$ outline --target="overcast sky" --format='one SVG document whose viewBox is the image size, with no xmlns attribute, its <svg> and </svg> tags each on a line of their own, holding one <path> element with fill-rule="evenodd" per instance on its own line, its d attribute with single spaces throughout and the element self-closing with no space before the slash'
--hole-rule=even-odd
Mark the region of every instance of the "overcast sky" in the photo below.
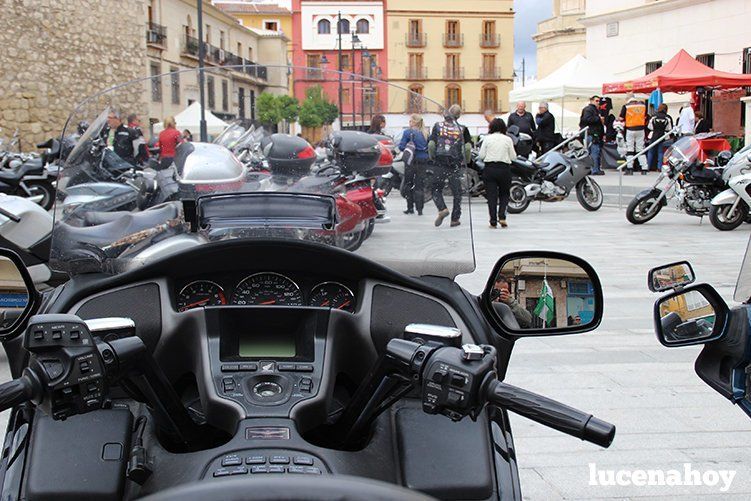
<svg viewBox="0 0 751 501">
<path fill-rule="evenodd" d="M 522 59 L 526 59 L 526 74 L 527 78 L 536 74 L 536 46 L 531 37 L 536 31 L 537 23 L 542 20 L 549 18 L 552 13 L 552 0 L 514 0 L 514 8 L 516 12 L 515 19 L 515 32 L 514 36 L 515 46 L 515 68 L 520 74 L 521 70 Z"/>
</svg>

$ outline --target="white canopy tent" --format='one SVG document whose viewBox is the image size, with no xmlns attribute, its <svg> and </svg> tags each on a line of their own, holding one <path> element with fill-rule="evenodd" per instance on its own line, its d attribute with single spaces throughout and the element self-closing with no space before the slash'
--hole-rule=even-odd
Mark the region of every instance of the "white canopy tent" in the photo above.
<svg viewBox="0 0 751 501">
<path fill-rule="evenodd" d="M 181 131 L 187 129 L 193 134 L 194 138 L 198 138 L 200 127 L 200 112 L 201 110 L 200 103 L 196 101 L 189 106 L 184 110 L 174 117 L 176 122 L 177 129 Z M 206 110 L 205 117 L 208 135 L 218 135 L 229 125 L 216 116 L 208 110 Z M 154 130 L 156 134 L 163 129 L 163 123 L 161 122 L 154 125 Z"/>
<path fill-rule="evenodd" d="M 513 110 L 515 102 L 522 101 L 533 102 L 546 101 L 550 103 L 550 111 L 556 117 L 556 121 L 564 122 L 564 131 L 571 126 L 566 123 L 572 123 L 571 118 L 567 116 L 568 113 L 577 114 L 574 112 L 566 109 L 568 104 L 580 102 L 582 108 L 591 96 L 601 94 L 603 83 L 614 81 L 614 76 L 591 62 L 581 55 L 577 55 L 548 76 L 525 87 L 512 90 L 509 94 L 509 101 Z M 578 131 L 578 120 L 573 129 Z M 554 103 L 557 109 L 555 113 L 553 110 Z"/>
</svg>

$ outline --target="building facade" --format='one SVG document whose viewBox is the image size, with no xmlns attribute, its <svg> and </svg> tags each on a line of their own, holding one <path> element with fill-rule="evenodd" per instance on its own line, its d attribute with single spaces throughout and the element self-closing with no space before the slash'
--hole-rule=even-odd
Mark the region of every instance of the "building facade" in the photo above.
<svg viewBox="0 0 751 501">
<path fill-rule="evenodd" d="M 292 62 L 294 66 L 294 96 L 300 100 L 304 100 L 306 90 L 312 86 L 321 86 L 328 99 L 339 107 L 342 124 L 346 127 L 354 126 L 360 128 L 366 127 L 373 115 L 387 111 L 388 93 L 386 86 L 375 81 L 389 79 L 387 36 L 385 28 L 385 15 L 384 0 L 336 1 L 318 0 L 292 0 L 293 21 Z M 340 80 L 339 71 L 343 72 Z"/>
<path fill-rule="evenodd" d="M 438 2 L 430 0 L 387 0 L 389 70 L 391 82 L 438 102 L 445 107 L 455 104 L 461 105 L 466 114 L 480 114 L 488 108 L 498 113 L 508 109 L 508 94 L 513 84 L 513 61 L 514 43 L 513 39 L 514 13 L 512 0 L 464 0 L 460 2 Z M 420 98 L 404 104 L 406 111 L 420 111 Z"/>
<path fill-rule="evenodd" d="M 32 9 L 29 2 L 3 2 L 3 28 L 0 32 L 0 41 L 4 48 L 0 53 L 0 136 L 8 138 L 18 129 L 22 147 L 25 151 L 34 150 L 34 144 L 60 134 L 70 112 L 86 97 L 120 83 L 145 76 L 146 44 L 144 33 L 146 19 L 141 0 L 100 0 L 96 2 L 81 2 L 77 0 L 35 2 Z M 138 89 L 132 95 L 126 96 L 124 102 L 130 110 L 143 113 L 146 109 L 145 94 Z M 117 34 L 105 33 L 102 28 L 117 26 Z"/>
<path fill-rule="evenodd" d="M 538 23 L 537 32 L 532 38 L 536 42 L 537 76 L 538 80 L 544 78 L 577 55 L 585 55 L 586 49 L 586 29 L 578 20 L 586 14 L 586 0 L 552 0 L 552 17 Z"/>
<path fill-rule="evenodd" d="M 280 31 L 258 30 L 241 25 L 237 20 L 205 0 L 203 4 L 204 40 L 206 55 L 206 108 L 225 120 L 238 118 L 255 119 L 255 99 L 262 92 L 287 93 L 286 51 L 287 39 Z M 152 124 L 163 120 L 165 116 L 175 115 L 200 98 L 196 72 L 176 73 L 181 70 L 197 68 L 199 47 L 196 4 L 196 0 L 150 0 L 146 6 L 147 74 L 152 77 L 170 72 L 169 78 L 151 78 L 149 94 L 148 119 Z"/>
</svg>

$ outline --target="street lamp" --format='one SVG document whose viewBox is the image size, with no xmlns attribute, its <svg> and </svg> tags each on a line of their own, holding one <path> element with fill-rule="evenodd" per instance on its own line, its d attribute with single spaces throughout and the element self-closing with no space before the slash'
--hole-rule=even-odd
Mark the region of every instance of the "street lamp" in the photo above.
<svg viewBox="0 0 751 501">
<path fill-rule="evenodd" d="M 362 43 L 357 35 L 356 31 L 351 31 L 351 43 L 352 51 L 351 62 L 352 68 L 350 73 L 352 81 L 352 90 L 351 97 L 352 111 L 352 115 L 353 129 L 356 124 L 356 100 L 355 96 L 356 90 L 355 86 L 354 69 L 355 71 L 356 44 Z"/>
<path fill-rule="evenodd" d="M 363 47 L 363 51 L 361 53 L 361 67 L 360 71 L 361 79 L 361 123 L 364 124 L 365 122 L 365 104 L 364 100 L 365 94 L 364 90 L 365 90 L 364 78 L 365 68 L 365 60 L 370 61 L 371 56 L 369 52 L 366 47 Z M 372 72 L 368 74 L 372 76 Z"/>
</svg>

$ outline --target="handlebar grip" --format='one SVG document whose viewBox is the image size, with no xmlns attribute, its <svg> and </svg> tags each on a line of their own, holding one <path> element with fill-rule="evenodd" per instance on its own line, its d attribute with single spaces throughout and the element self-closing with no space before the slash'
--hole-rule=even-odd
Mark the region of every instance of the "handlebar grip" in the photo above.
<svg viewBox="0 0 751 501">
<path fill-rule="evenodd" d="M 6 410 L 31 399 L 33 392 L 33 388 L 31 380 L 25 375 L 20 378 L 11 381 L 0 385 L 0 412 Z"/>
<path fill-rule="evenodd" d="M 601 420 L 591 415 L 551 399 L 494 379 L 488 386 L 486 392 L 488 401 L 549 427 L 590 442 L 605 448 L 609 447 L 614 438 L 616 429 L 614 425 Z"/>
</svg>

